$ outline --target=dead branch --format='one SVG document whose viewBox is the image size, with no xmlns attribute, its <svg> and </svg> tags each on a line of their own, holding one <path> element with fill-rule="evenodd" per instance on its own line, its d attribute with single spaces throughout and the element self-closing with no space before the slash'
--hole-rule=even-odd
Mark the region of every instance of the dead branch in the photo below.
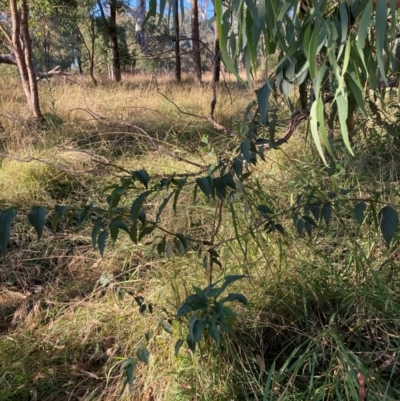
<svg viewBox="0 0 400 401">
<path fill-rule="evenodd" d="M 60 66 L 57 66 L 51 70 L 47 72 L 41 73 L 37 73 L 37 75 L 36 80 L 39 81 L 43 79 L 46 79 L 51 78 L 55 76 L 67 76 L 71 75 L 71 73 L 60 70 Z"/>
<path fill-rule="evenodd" d="M 217 122 L 214 117 L 214 112 L 216 101 L 216 95 L 214 90 L 213 95 L 213 100 L 211 103 L 211 111 L 210 116 L 207 117 L 205 116 L 187 112 L 182 109 L 173 101 L 167 96 L 163 93 L 161 91 L 158 85 L 158 82 L 155 76 L 151 77 L 155 81 L 156 87 L 156 89 L 158 93 L 175 107 L 181 114 L 186 115 L 207 121 L 211 122 L 211 123 L 216 129 L 225 133 L 229 133 L 228 129 L 222 125 Z"/>
<path fill-rule="evenodd" d="M 4 55 L 0 55 L 0 64 L 5 64 L 17 66 L 17 63 L 14 55 L 12 54 L 6 54 Z"/>
</svg>

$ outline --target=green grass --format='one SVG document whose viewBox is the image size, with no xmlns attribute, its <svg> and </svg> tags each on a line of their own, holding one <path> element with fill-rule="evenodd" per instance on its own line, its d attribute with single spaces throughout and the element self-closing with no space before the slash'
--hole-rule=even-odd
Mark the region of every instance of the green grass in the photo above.
<svg viewBox="0 0 400 401">
<path fill-rule="evenodd" d="M 193 291 L 193 286 L 204 288 L 209 280 L 197 251 L 160 257 L 152 249 L 152 241 L 160 241 L 162 234 L 158 230 L 135 245 L 123 232 L 113 248 L 108 241 L 103 259 L 92 247 L 90 223 L 81 226 L 63 221 L 53 233 L 49 222 L 40 242 L 25 217 L 32 205 L 46 205 L 50 222 L 55 203 L 78 207 L 91 201 L 102 207 L 106 205 L 103 189 L 131 170 L 146 169 L 150 175 L 195 172 L 199 169 L 181 158 L 203 165 L 213 162 L 216 154 L 228 156 L 230 143 L 239 141 L 216 132 L 206 120 L 180 114 L 175 107 L 157 93 L 152 82 L 143 78 L 117 86 L 104 83 L 95 88 L 84 82 L 80 86 L 53 82 L 41 86 L 42 105 L 49 117 L 45 127 L 36 127 L 25 120 L 23 95 L 15 88 L 3 99 L 0 112 L 5 131 L 0 138 L 3 158 L 0 174 L 0 208 L 19 207 L 6 258 L 0 265 L 0 400 L 28 400 L 37 393 L 38 400 L 62 400 L 85 396 L 85 400 L 119 400 L 123 380 L 120 363 L 146 345 L 151 354 L 149 365 L 138 362 L 132 396 L 126 389 L 121 399 L 150 400 L 283 400 L 359 400 L 357 373 L 363 374 L 368 386 L 368 400 L 399 400 L 400 377 L 398 351 L 400 347 L 399 234 L 387 249 L 374 220 L 374 213 L 389 202 L 398 209 L 398 149 L 392 137 L 368 133 L 356 143 L 354 159 L 336 143 L 336 173 L 329 176 L 317 153 L 300 128 L 287 145 L 266 154 L 266 160 L 252 167 L 252 176 L 246 183 L 246 194 L 222 209 L 222 223 L 217 237 L 220 266 L 214 264 L 213 281 L 228 275 L 245 274 L 249 277 L 234 283 L 228 292 L 243 293 L 250 301 L 246 307 L 234 302 L 231 306 L 238 316 L 229 320 L 235 334 L 223 334 L 218 348 L 207 332 L 194 355 L 183 345 L 178 356 L 174 356 L 175 342 L 187 334 L 187 321 L 172 321 L 172 336 L 161 327 Z M 175 212 L 168 204 L 160 221 L 166 230 L 208 240 L 215 224 L 216 201 L 208 202 L 199 190 L 195 203 L 190 185 L 183 189 Z M 312 190 L 321 203 L 330 203 L 329 192 L 335 192 L 338 202 L 328 226 L 321 217 L 311 236 L 298 234 L 291 218 L 298 194 Z M 210 91 L 207 85 L 193 89 L 188 82 L 178 86 L 165 80 L 159 87 L 186 111 L 207 116 Z M 230 93 L 221 85 L 217 119 L 227 125 L 240 118 L 244 105 L 252 99 L 252 93 L 229 82 Z M 254 223 L 258 204 L 268 205 L 276 214 L 275 221 L 283 226 L 285 234 L 260 230 L 243 235 Z M 368 208 L 363 225 L 354 221 L 354 204 L 379 192 L 380 198 Z M 153 313 L 141 314 L 133 296 L 140 296 L 153 305 Z M 145 213 L 154 218 L 164 196 L 153 197 Z M 121 201 L 127 208 L 140 190 L 140 186 Z M 149 136 L 167 153 L 155 152 Z M 241 237 L 236 241 L 235 224 Z M 210 143 L 200 142 L 206 134 Z M 340 189 L 352 189 L 343 195 Z"/>
</svg>

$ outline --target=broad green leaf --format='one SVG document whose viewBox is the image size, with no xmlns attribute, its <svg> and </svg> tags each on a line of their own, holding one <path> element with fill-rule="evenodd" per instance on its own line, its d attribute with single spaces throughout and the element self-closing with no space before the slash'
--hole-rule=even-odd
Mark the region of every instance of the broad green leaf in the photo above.
<svg viewBox="0 0 400 401">
<path fill-rule="evenodd" d="M 118 238 L 119 230 L 118 228 L 114 226 L 110 226 L 109 228 L 112 244 L 113 246 Z"/>
<path fill-rule="evenodd" d="M 145 314 L 147 310 L 147 304 L 143 303 L 142 303 L 139 308 L 139 313 L 143 315 L 145 315 Z"/>
<path fill-rule="evenodd" d="M 192 353 L 194 353 L 196 349 L 196 342 L 193 336 L 194 335 L 188 334 L 186 338 L 186 343 L 187 341 L 188 346 Z"/>
<path fill-rule="evenodd" d="M 126 387 L 126 385 L 129 385 L 129 392 L 132 393 L 133 389 L 133 385 L 135 378 L 134 373 L 136 368 L 136 364 L 134 360 L 131 358 L 128 359 L 121 363 L 120 371 L 123 372 L 124 376 L 123 388 L 122 389 L 120 395 L 122 395 Z"/>
<path fill-rule="evenodd" d="M 113 220 L 110 224 L 110 228 L 113 227 L 120 229 L 128 233 L 129 235 L 130 231 L 129 228 L 127 226 L 123 221 L 118 218 L 119 219 Z"/>
<path fill-rule="evenodd" d="M 366 209 L 367 206 L 365 202 L 361 202 L 357 204 L 354 209 L 354 216 L 356 221 L 360 224 L 363 222 L 364 218 L 364 213 Z"/>
<path fill-rule="evenodd" d="M 358 30 L 358 37 L 357 44 L 360 49 L 364 49 L 369 25 L 371 20 L 372 12 L 372 1 L 367 1 L 361 18 Z"/>
<path fill-rule="evenodd" d="M 378 63 L 378 67 L 382 78 L 387 85 L 385 69 L 383 58 L 384 47 L 385 41 L 387 34 L 387 13 L 388 9 L 385 0 L 378 0 L 376 8 L 376 55 Z"/>
<path fill-rule="evenodd" d="M 70 207 L 61 205 L 56 205 L 55 208 L 55 210 L 58 216 L 61 218 L 63 217 L 65 213 L 68 209 Z"/>
<path fill-rule="evenodd" d="M 322 215 L 326 224 L 328 225 L 330 221 L 332 213 L 332 209 L 330 204 L 328 203 L 327 203 L 323 205 L 322 210 Z"/>
<path fill-rule="evenodd" d="M 336 94 L 336 102 L 338 110 L 340 124 L 340 128 L 342 132 L 342 137 L 345 144 L 350 154 L 354 156 L 354 154 L 352 150 L 349 138 L 349 134 L 346 122 L 348 115 L 348 103 L 347 96 L 344 96 L 343 92 L 340 91 L 340 92 Z"/>
<path fill-rule="evenodd" d="M 150 352 L 144 347 L 142 347 L 138 349 L 137 354 L 138 360 L 146 364 L 147 366 L 149 363 Z"/>
<path fill-rule="evenodd" d="M 167 333 L 172 335 L 172 328 L 170 324 L 168 322 L 164 322 L 162 325 L 162 327 Z"/>
<path fill-rule="evenodd" d="M 176 342 L 174 349 L 175 353 L 175 355 L 176 357 L 179 353 L 179 351 L 181 347 L 183 344 L 184 340 L 180 339 Z"/>
<path fill-rule="evenodd" d="M 257 100 L 260 112 L 261 120 L 264 125 L 268 125 L 269 98 L 271 94 L 272 92 L 273 94 L 273 88 L 275 84 L 275 78 L 272 78 L 266 82 L 260 89 L 256 90 L 256 92 Z"/>
<path fill-rule="evenodd" d="M 32 208 L 28 215 L 28 218 L 30 223 L 34 228 L 38 236 L 39 241 L 42 236 L 43 230 L 45 224 L 45 220 L 47 211 L 45 207 L 39 206 Z"/>
<path fill-rule="evenodd" d="M 98 235 L 101 229 L 104 228 L 105 225 L 102 217 L 98 217 L 95 221 L 93 225 L 92 232 L 92 244 L 93 248 L 96 248 Z"/>
<path fill-rule="evenodd" d="M 208 322 L 205 318 L 198 320 L 197 319 L 193 327 L 193 336 L 196 342 L 199 343 L 200 343 L 204 329 L 206 326 Z"/>
<path fill-rule="evenodd" d="M 339 61 L 345 45 L 346 43 L 348 28 L 349 24 L 348 19 L 347 5 L 343 2 L 341 2 L 339 7 L 341 30 L 340 43 L 339 50 L 337 54 L 337 60 Z"/>
<path fill-rule="evenodd" d="M 97 242 L 100 253 L 103 258 L 104 253 L 105 245 L 109 233 L 108 230 L 104 230 L 99 234 Z"/>
<path fill-rule="evenodd" d="M 311 117 L 310 126 L 313 139 L 321 158 L 325 164 L 326 165 L 328 165 L 326 160 L 325 157 L 321 144 L 318 131 L 318 121 L 317 108 L 318 100 L 317 100 L 313 102 L 310 112 L 310 119 Z"/>
<path fill-rule="evenodd" d="M 9 241 L 11 233 L 11 226 L 13 221 L 16 216 L 16 212 L 12 209 L 6 209 L 0 213 L 0 248 L 2 252 L 3 256 L 4 259 L 7 253 L 7 248 Z"/>
<path fill-rule="evenodd" d="M 218 328 L 217 324 L 214 322 L 212 322 L 211 325 L 210 329 L 209 327 L 209 332 L 211 336 L 214 340 L 217 345 L 219 345 L 220 334 Z"/>
<path fill-rule="evenodd" d="M 164 198 L 161 204 L 158 209 L 158 211 L 156 217 L 156 222 L 157 224 L 159 220 L 164 209 L 174 194 L 174 192 L 171 192 L 168 196 Z"/>
<path fill-rule="evenodd" d="M 141 194 L 136 198 L 131 207 L 130 212 L 133 224 L 134 223 L 135 224 L 137 220 L 143 204 L 147 197 L 148 193 L 146 192 L 145 192 Z"/>
<path fill-rule="evenodd" d="M 388 205 L 384 207 L 379 211 L 380 227 L 381 231 L 387 245 L 388 247 L 392 239 L 397 229 L 398 229 L 399 221 L 398 215 L 395 209 L 391 206 Z"/>
<path fill-rule="evenodd" d="M 140 231 L 138 241 L 139 241 L 147 235 L 151 234 L 155 229 L 156 228 L 155 225 L 153 225 L 145 227 Z"/>
<path fill-rule="evenodd" d="M 296 224 L 296 228 L 299 235 L 302 236 L 304 229 L 304 221 L 303 219 L 299 219 Z"/>
<path fill-rule="evenodd" d="M 142 169 L 143 170 L 135 171 L 135 175 L 142 184 L 147 188 L 148 188 L 148 184 L 150 180 L 148 173 L 147 174 L 146 170 Z"/>
<path fill-rule="evenodd" d="M 213 184 L 213 179 L 211 176 L 207 176 L 205 177 L 197 178 L 196 181 L 197 184 L 203 193 L 208 197 L 209 199 L 212 192 Z"/>
<path fill-rule="evenodd" d="M 230 293 L 228 296 L 220 300 L 221 303 L 237 301 L 243 304 L 243 305 L 247 305 L 248 301 L 246 297 L 242 294 L 238 293 Z"/>
</svg>

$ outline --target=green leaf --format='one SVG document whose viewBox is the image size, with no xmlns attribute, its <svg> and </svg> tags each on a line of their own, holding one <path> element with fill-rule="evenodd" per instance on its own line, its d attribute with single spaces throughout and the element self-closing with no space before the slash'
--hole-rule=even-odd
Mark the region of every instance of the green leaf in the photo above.
<svg viewBox="0 0 400 401">
<path fill-rule="evenodd" d="M 380 210 L 378 215 L 380 220 L 380 228 L 383 236 L 388 247 L 392 239 L 397 229 L 398 229 L 399 221 L 398 215 L 395 209 L 391 206 L 387 205 Z"/>
<path fill-rule="evenodd" d="M 114 245 L 118 237 L 119 231 L 120 230 L 116 227 L 112 226 L 109 227 L 111 239 L 112 243 L 112 245 Z"/>
<path fill-rule="evenodd" d="M 105 225 L 103 221 L 102 217 L 98 217 L 95 221 L 93 225 L 92 232 L 92 244 L 93 248 L 96 248 L 98 235 L 101 229 L 104 228 Z"/>
<path fill-rule="evenodd" d="M 131 207 L 130 212 L 133 224 L 134 223 L 135 224 L 137 220 L 143 204 L 148 194 L 147 192 L 144 192 L 136 198 Z"/>
<path fill-rule="evenodd" d="M 149 176 L 146 171 L 147 170 L 141 169 L 143 170 L 135 171 L 135 175 L 142 184 L 147 188 L 148 188 L 148 184 L 150 180 Z"/>
<path fill-rule="evenodd" d="M 357 204 L 354 209 L 354 216 L 356 221 L 360 224 L 363 222 L 364 218 L 364 213 L 366 209 L 367 206 L 365 202 L 361 202 Z"/>
<path fill-rule="evenodd" d="M 376 55 L 378 63 L 378 67 L 382 78 L 387 85 L 385 69 L 383 58 L 384 47 L 385 41 L 387 34 L 387 23 L 388 19 L 387 14 L 387 6 L 385 0 L 378 0 L 376 8 L 376 25 L 375 23 L 376 31 Z"/>
<path fill-rule="evenodd" d="M 226 197 L 226 188 L 227 186 L 225 181 L 224 178 L 218 177 L 214 179 L 214 183 L 216 191 L 216 194 L 219 199 L 225 199 Z"/>
<path fill-rule="evenodd" d="M 174 213 L 178 212 L 177 211 L 177 203 L 181 189 L 179 189 L 174 192 L 173 209 Z"/>
<path fill-rule="evenodd" d="M 305 221 L 304 226 L 304 228 L 307 234 L 311 237 L 312 233 L 312 225 L 308 222 L 310 221 Z"/>
<path fill-rule="evenodd" d="M 197 184 L 203 193 L 209 198 L 211 194 L 213 186 L 213 179 L 211 176 L 207 176 L 205 177 L 197 178 L 196 181 Z"/>
<path fill-rule="evenodd" d="M 135 378 L 134 374 L 136 366 L 135 361 L 131 358 L 128 359 L 121 363 L 120 371 L 124 373 L 124 378 L 123 387 L 120 394 L 122 395 L 126 387 L 126 385 L 129 385 L 129 392 L 132 393 L 133 389 L 133 385 Z"/>
<path fill-rule="evenodd" d="M 220 335 L 218 328 L 218 327 L 215 322 L 212 322 L 209 331 L 211 336 L 214 340 L 217 345 L 219 345 L 219 341 Z"/>
<path fill-rule="evenodd" d="M 144 303 L 142 303 L 139 308 L 140 315 L 141 313 L 144 316 L 147 310 L 147 305 Z"/>
<path fill-rule="evenodd" d="M 311 225 L 316 227 L 317 226 L 316 222 L 309 216 L 305 215 L 301 217 L 304 219 L 303 220 L 307 222 Z"/>
<path fill-rule="evenodd" d="M 145 337 L 147 341 L 151 341 L 149 340 L 153 337 L 154 333 L 153 330 L 149 329 L 151 330 L 149 330 L 145 333 Z"/>
<path fill-rule="evenodd" d="M 164 198 L 161 204 L 158 209 L 158 211 L 156 217 L 156 223 L 158 222 L 164 209 L 174 194 L 174 192 L 171 192 L 168 196 Z"/>
<path fill-rule="evenodd" d="M 103 230 L 99 235 L 97 242 L 100 253 L 103 258 L 104 253 L 106 238 L 107 238 L 109 233 L 108 230 Z"/>
<path fill-rule="evenodd" d="M 63 217 L 65 213 L 68 209 L 70 207 L 61 205 L 56 205 L 55 208 L 55 210 L 58 216 L 61 218 Z"/>
<path fill-rule="evenodd" d="M 365 5 L 365 9 L 363 11 L 358 30 L 358 37 L 357 44 L 359 48 L 360 49 L 364 49 L 368 30 L 370 23 L 372 15 L 372 3 L 371 1 L 367 1 Z"/>
<path fill-rule="evenodd" d="M 260 89 L 256 90 L 257 102 L 258 102 L 261 119 L 261 120 L 264 125 L 268 125 L 269 98 L 273 90 L 275 83 L 275 78 L 272 78 L 264 84 Z"/>
<path fill-rule="evenodd" d="M 303 234 L 304 226 L 304 221 L 303 219 L 299 219 L 296 224 L 296 228 L 299 235 L 301 236 Z"/>
<path fill-rule="evenodd" d="M 140 241 L 143 238 L 147 235 L 151 234 L 155 229 L 156 228 L 153 224 L 152 226 L 145 227 L 140 231 L 138 240 Z"/>
<path fill-rule="evenodd" d="M 147 366 L 149 363 L 150 352 L 144 347 L 140 347 L 137 352 L 137 356 L 138 360 L 146 364 Z"/>
<path fill-rule="evenodd" d="M 327 203 L 323 205 L 322 210 L 322 215 L 327 226 L 329 223 L 331 218 L 332 212 L 331 204 Z"/>
<path fill-rule="evenodd" d="M 181 233 L 177 233 L 176 236 L 179 240 L 183 246 L 185 251 L 186 251 L 188 247 L 186 237 Z"/>
<path fill-rule="evenodd" d="M 248 302 L 247 298 L 242 294 L 238 293 L 230 293 L 228 296 L 220 300 L 221 303 L 237 301 L 241 303 L 246 306 Z"/>
<path fill-rule="evenodd" d="M 138 243 L 137 232 L 138 232 L 137 225 L 135 222 L 131 227 L 129 231 L 129 234 L 132 241 L 136 244 Z"/>
<path fill-rule="evenodd" d="M 123 221 L 118 218 L 118 219 L 112 221 L 110 225 L 110 228 L 113 227 L 120 229 L 121 229 L 129 234 L 130 232 L 129 228 L 127 226 Z"/>
<path fill-rule="evenodd" d="M 270 217 L 269 214 L 274 214 L 274 212 L 268 206 L 264 205 L 259 205 L 258 204 L 257 209 L 263 217 L 268 218 Z"/>
<path fill-rule="evenodd" d="M 194 335 L 188 334 L 186 338 L 186 341 L 190 350 L 194 353 L 196 349 L 196 342 L 193 336 Z"/>
<path fill-rule="evenodd" d="M 318 119 L 317 110 L 318 100 L 317 100 L 313 102 L 310 112 L 310 119 L 311 117 L 310 125 L 312 136 L 320 156 L 324 163 L 327 165 L 327 161 L 326 161 L 324 153 L 319 136 L 318 127 Z"/>
<path fill-rule="evenodd" d="M 336 94 L 336 102 L 338 109 L 339 118 L 340 124 L 340 128 L 342 132 L 342 137 L 345 144 L 350 154 L 354 156 L 354 154 L 352 150 L 349 138 L 349 133 L 347 127 L 346 121 L 348 116 L 348 101 L 347 96 L 344 95 L 342 91 L 340 91 L 340 92 Z"/>
<path fill-rule="evenodd" d="M 162 328 L 168 333 L 172 335 L 172 329 L 171 325 L 167 322 L 165 322 L 162 324 Z"/>
<path fill-rule="evenodd" d="M 206 326 L 208 322 L 205 318 L 198 320 L 197 319 L 193 327 L 193 334 L 194 340 L 198 343 L 200 343 L 204 329 Z"/>
<path fill-rule="evenodd" d="M 28 218 L 30 223 L 34 228 L 38 236 L 39 241 L 42 236 L 43 230 L 45 224 L 45 220 L 47 211 L 45 207 L 39 206 L 32 208 L 28 215 Z"/>
<path fill-rule="evenodd" d="M 3 258 L 6 256 L 7 252 L 7 247 L 9 242 L 11 231 L 11 226 L 13 221 L 16 216 L 16 212 L 12 209 L 6 209 L 0 213 L 0 248 L 2 252 L 3 256 Z"/>
<path fill-rule="evenodd" d="M 212 289 L 207 296 L 212 297 L 217 297 L 224 292 L 226 288 L 234 282 L 249 277 L 246 275 L 229 275 L 228 277 L 227 275 L 221 287 L 217 287 Z M 222 280 L 218 280 L 214 285 L 214 286 L 219 282 Z"/>
<path fill-rule="evenodd" d="M 311 212 L 313 215 L 316 221 L 318 221 L 320 216 L 321 211 L 320 207 L 321 206 L 317 204 L 313 204 L 309 206 L 311 207 L 310 208 Z"/>
<path fill-rule="evenodd" d="M 175 354 L 176 357 L 179 353 L 181 347 L 184 341 L 185 340 L 179 339 L 176 343 L 174 348 Z"/>
</svg>

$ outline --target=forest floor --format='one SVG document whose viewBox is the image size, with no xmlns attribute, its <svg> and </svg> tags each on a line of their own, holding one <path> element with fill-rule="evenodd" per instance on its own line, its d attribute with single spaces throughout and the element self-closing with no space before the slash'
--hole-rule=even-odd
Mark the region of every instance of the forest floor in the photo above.
<svg viewBox="0 0 400 401">
<path fill-rule="evenodd" d="M 307 132 L 307 123 L 302 124 L 287 144 L 266 153 L 264 159 L 251 168 L 252 176 L 246 185 L 247 197 L 221 211 L 219 263 L 214 265 L 214 281 L 233 275 L 247 276 L 232 285 L 232 291 L 248 298 L 247 307 L 235 301 L 231 307 L 237 316 L 228 319 L 233 333 L 222 333 L 219 346 L 206 334 L 195 353 L 184 344 L 176 357 L 173 347 L 187 332 L 187 322 L 173 318 L 194 287 L 205 288 L 209 279 L 196 252 L 155 255 L 154 246 L 161 234 L 154 233 L 135 244 L 122 232 L 113 246 L 107 239 L 103 258 L 92 243 L 92 222 L 61 221 L 53 228 L 54 205 L 67 205 L 78 210 L 91 202 L 103 208 L 111 188 L 130 172 L 145 169 L 152 179 L 173 174 L 195 174 L 220 158 L 229 158 L 240 144 L 244 110 L 255 97 L 254 91 L 229 79 L 219 84 L 215 119 L 232 133 L 218 132 L 208 120 L 212 90 L 208 82 L 196 87 L 189 79 L 177 85 L 169 78 L 125 77 L 121 85 L 101 81 L 97 87 L 75 77 L 40 82 L 41 103 L 47 119 L 43 126 L 28 119 L 23 92 L 15 79 L 1 80 L 0 124 L 0 210 L 12 207 L 17 211 L 6 256 L 0 263 L 0 400 L 138 400 L 143 401 L 166 400 L 361 400 L 366 381 L 369 400 L 400 400 L 400 278 L 397 248 L 400 238 L 397 234 L 388 249 L 379 233 L 379 210 L 384 204 L 400 205 L 398 188 L 400 168 L 398 140 L 377 130 L 371 120 L 365 121 L 351 156 L 336 138 L 335 170 L 329 174 Z M 175 209 L 166 207 L 162 219 L 166 231 L 204 238 L 215 229 L 216 202 L 199 192 L 195 202 L 192 190 L 183 190 Z M 260 202 L 273 209 L 282 230 L 247 232 Z M 311 235 L 302 233 L 293 223 L 292 211 L 302 192 L 310 196 L 300 214 L 315 217 Z M 145 347 L 150 353 L 148 363 L 137 362 L 132 393 L 123 388 L 124 374 L 120 365 L 129 358 L 135 358 Z M 40 241 L 26 217 L 32 206 L 46 206 L 47 222 Z M 283 99 L 276 98 L 272 107 L 279 109 L 275 138 L 284 133 L 291 114 L 284 106 Z M 154 310 L 140 313 L 136 297 L 142 297 Z M 367 204 L 362 221 L 352 212 L 362 202 Z M 163 201 L 155 197 L 150 213 L 155 214 Z M 323 206 L 333 203 L 328 223 Z M 377 203 L 368 203 L 376 195 Z"/>
</svg>

